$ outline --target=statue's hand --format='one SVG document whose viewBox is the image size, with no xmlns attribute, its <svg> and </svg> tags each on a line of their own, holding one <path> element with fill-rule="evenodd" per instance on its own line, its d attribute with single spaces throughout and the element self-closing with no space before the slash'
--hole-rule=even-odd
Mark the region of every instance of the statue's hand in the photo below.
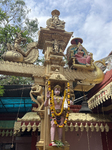
<svg viewBox="0 0 112 150">
<path fill-rule="evenodd" d="M 47 95 L 47 99 L 51 98 L 50 97 L 50 92 L 48 90 Z"/>
</svg>

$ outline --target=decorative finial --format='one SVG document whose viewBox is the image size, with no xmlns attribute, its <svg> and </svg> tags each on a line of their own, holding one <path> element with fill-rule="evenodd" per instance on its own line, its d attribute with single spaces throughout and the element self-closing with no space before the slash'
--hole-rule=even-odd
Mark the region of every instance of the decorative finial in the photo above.
<svg viewBox="0 0 112 150">
<path fill-rule="evenodd" d="M 59 72 L 59 70 L 57 69 L 54 71 Z"/>
<path fill-rule="evenodd" d="M 82 45 L 83 41 L 81 38 L 74 38 L 71 40 L 71 44 L 75 44 L 78 45 L 79 41 Z"/>
<path fill-rule="evenodd" d="M 52 16 L 58 15 L 57 16 L 61 15 L 59 14 L 61 13 L 57 10 L 54 10 L 51 12 Z"/>
</svg>

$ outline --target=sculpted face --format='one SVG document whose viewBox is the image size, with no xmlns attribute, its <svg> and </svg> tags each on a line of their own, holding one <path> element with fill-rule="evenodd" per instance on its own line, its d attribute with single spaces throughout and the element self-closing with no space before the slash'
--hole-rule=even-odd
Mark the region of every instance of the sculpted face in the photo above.
<svg viewBox="0 0 112 150">
<path fill-rule="evenodd" d="M 58 96 L 60 95 L 60 89 L 59 88 L 55 88 L 54 90 L 54 94 Z"/>
<path fill-rule="evenodd" d="M 82 46 L 80 45 L 78 49 L 80 52 L 82 50 Z"/>
</svg>

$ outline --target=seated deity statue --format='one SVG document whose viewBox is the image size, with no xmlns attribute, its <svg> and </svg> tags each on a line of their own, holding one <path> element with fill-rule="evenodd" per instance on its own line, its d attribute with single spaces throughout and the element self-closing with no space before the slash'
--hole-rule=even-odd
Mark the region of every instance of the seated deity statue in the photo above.
<svg viewBox="0 0 112 150">
<path fill-rule="evenodd" d="M 52 14 L 52 18 L 48 19 L 47 22 L 47 27 L 50 28 L 59 29 L 64 30 L 65 26 L 65 22 L 60 20 L 59 18 L 60 12 L 57 10 L 53 10 L 51 14 Z"/>
<path fill-rule="evenodd" d="M 91 58 L 90 54 L 85 55 L 81 45 L 80 45 L 77 51 L 74 56 L 76 58 L 77 62 L 77 63 L 85 65 L 90 66 L 91 62 Z"/>
</svg>

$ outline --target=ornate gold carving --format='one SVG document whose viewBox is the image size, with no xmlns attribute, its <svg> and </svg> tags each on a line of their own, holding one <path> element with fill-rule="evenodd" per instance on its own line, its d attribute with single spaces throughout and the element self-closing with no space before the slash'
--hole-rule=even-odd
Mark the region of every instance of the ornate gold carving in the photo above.
<svg viewBox="0 0 112 150">
<path fill-rule="evenodd" d="M 64 77 L 66 76 L 64 76 L 60 73 L 59 72 L 56 68 L 56 71 L 50 76 L 49 80 L 53 81 L 51 80 L 56 81 L 60 80 L 60 82 L 64 82 L 62 81 L 67 82 L 67 79 Z"/>
<path fill-rule="evenodd" d="M 102 123 L 101 124 L 100 126 L 101 132 L 104 132 L 104 127 Z"/>
<path fill-rule="evenodd" d="M 74 127 L 71 121 L 70 127 L 70 131 L 73 131 L 74 129 Z"/>
<path fill-rule="evenodd" d="M 80 125 L 80 131 L 83 132 L 84 131 L 84 127 L 82 123 Z"/>
<path fill-rule="evenodd" d="M 14 127 L 14 134 L 18 133 L 17 132 L 17 131 L 20 132 L 21 126 L 21 122 L 15 122 Z"/>
<path fill-rule="evenodd" d="M 35 132 L 37 128 L 37 126 L 35 122 L 34 123 L 32 126 L 32 131 Z M 38 127 L 38 129 L 39 129 L 39 128 Z"/>
<path fill-rule="evenodd" d="M 36 127 L 38 127 L 38 131 L 41 131 L 41 123 L 38 123 L 40 124 Z"/>
<path fill-rule="evenodd" d="M 93 65 L 95 68 L 95 70 L 97 75 L 96 78 L 90 83 L 94 83 L 97 84 L 103 81 L 104 77 L 104 73 L 102 71 L 99 67 L 97 67 L 96 63 L 99 62 L 103 64 L 105 67 L 105 61 L 103 60 L 101 61 L 95 61 L 93 64 Z"/>
<path fill-rule="evenodd" d="M 64 56 L 63 51 L 64 51 L 65 43 L 66 42 L 60 42 L 58 38 L 54 38 L 53 45 L 53 50 L 49 53 L 56 55 Z"/>
<path fill-rule="evenodd" d="M 97 72 L 95 71 L 88 71 L 83 69 L 79 70 L 78 68 L 78 70 L 64 69 L 64 73 L 63 73 L 65 77 L 69 80 L 74 81 L 76 81 L 77 84 L 77 81 L 80 81 L 80 84 L 82 81 L 82 84 L 86 86 L 83 86 L 83 90 L 86 91 L 91 90 L 89 89 L 93 88 L 96 83 L 95 84 L 96 80 L 94 83 L 94 79 L 95 79 L 98 77 L 96 76 Z M 80 91 L 82 91 L 82 85 L 77 89 Z M 99 82 L 100 84 L 100 81 Z"/>
<path fill-rule="evenodd" d="M 19 133 L 21 128 L 23 133 L 27 128 L 27 132 L 29 132 L 32 128 L 32 132 L 35 132 L 37 128 L 36 122 L 33 123 L 35 124 L 31 125 L 30 121 L 28 124 L 27 126 L 24 121 L 21 127 L 21 122 L 16 122 L 16 125 L 14 125 L 14 133 L 15 135 L 18 131 Z M 12 133 L 12 129 L 9 133 L 10 133 L 10 137 L 11 136 L 13 132 Z M 32 117 L 32 120 L 31 121 L 34 121 Z M 37 126 L 39 127 L 39 125 Z M 40 129 L 41 128 L 39 128 L 39 129 Z"/>
<path fill-rule="evenodd" d="M 92 65 L 93 66 L 89 65 L 84 65 L 76 64 L 76 60 L 77 59 L 73 58 L 72 59 L 73 66 L 69 67 L 73 69 L 79 69 L 77 70 L 81 69 L 85 70 L 89 72 L 90 71 L 92 71 L 96 68 Z"/>
<path fill-rule="evenodd" d="M 73 57 L 74 56 L 74 52 L 73 51 L 69 52 L 71 53 L 71 57 Z M 72 63 L 75 64 L 75 63 L 76 62 Z M 75 61 L 75 60 L 74 59 L 74 61 Z"/>
<path fill-rule="evenodd" d="M 79 127 L 77 123 L 75 125 L 75 131 L 78 131 L 79 129 Z"/>
<path fill-rule="evenodd" d="M 94 132 L 94 126 L 92 122 L 90 126 L 91 132 Z"/>
<path fill-rule="evenodd" d="M 66 123 L 65 128 L 66 133 L 68 130 L 68 125 Z"/>
<path fill-rule="evenodd" d="M 22 128 L 22 132 L 24 132 L 26 130 L 27 126 L 25 125 L 25 121 L 21 127 Z"/>
<path fill-rule="evenodd" d="M 99 132 L 100 127 L 99 126 L 97 122 L 95 126 L 96 132 Z"/>
<path fill-rule="evenodd" d="M 75 61 L 76 61 L 74 57 L 73 59 L 73 65 L 75 65 Z"/>
<path fill-rule="evenodd" d="M 74 86 L 74 90 L 78 91 L 82 91 L 82 88 L 85 92 L 88 91 L 94 87 L 95 85 L 96 84 L 92 83 L 81 81 L 75 81 L 77 82 L 73 82 L 75 83 Z"/>
<path fill-rule="evenodd" d="M 11 137 L 13 134 L 13 130 L 9 130 L 11 131 L 9 132 Z"/>
<path fill-rule="evenodd" d="M 70 125 L 71 126 L 65 125 L 67 126 L 67 130 L 65 126 L 65 130 L 67 133 L 69 127 L 70 129 L 70 131 L 73 131 L 75 128 L 75 131 L 79 131 L 80 128 L 81 132 L 83 132 L 85 127 L 86 130 L 86 132 L 88 132 L 90 128 L 91 132 L 95 132 L 94 131 L 95 128 L 97 133 L 98 132 L 101 130 L 101 132 L 104 132 L 104 129 L 107 133 L 109 131 L 109 127 L 106 123 L 104 126 L 102 122 L 101 124 L 99 123 L 100 124 L 96 123 L 94 127 L 93 123 L 92 122 L 89 126 L 89 122 L 86 122 L 85 126 L 84 126 L 82 122 L 78 124 L 77 121 L 74 126 L 72 122 Z"/>
<path fill-rule="evenodd" d="M 38 108 L 33 108 L 34 111 L 42 110 L 44 103 L 44 97 L 43 92 L 43 88 L 37 84 L 34 84 L 31 89 L 30 94 L 30 96 L 33 102 L 36 102 L 34 103 L 38 104 Z M 35 99 L 33 95 L 37 96 L 37 99 Z"/>
<path fill-rule="evenodd" d="M 4 130 L 1 132 L 3 138 L 4 134 L 5 136 L 5 131 Z"/>
<path fill-rule="evenodd" d="M 8 136 L 9 132 L 9 130 L 6 131 L 6 136 Z"/>
<path fill-rule="evenodd" d="M 96 121 L 103 122 L 111 122 L 111 117 L 109 115 L 105 115 L 104 117 L 103 113 L 101 116 L 101 114 L 97 115 L 98 114 L 92 114 L 78 113 L 70 113 L 69 116 L 68 121 L 81 122 L 79 121 L 84 122 L 98 122 Z"/>
<path fill-rule="evenodd" d="M 57 40 L 54 40 L 54 44 L 53 45 L 54 49 L 53 49 L 57 54 L 59 51 L 59 44 Z"/>
<path fill-rule="evenodd" d="M 54 79 L 61 80 L 63 79 L 59 76 L 61 75 L 56 75 L 58 76 Z"/>
<path fill-rule="evenodd" d="M 53 10 L 51 14 L 52 14 L 52 18 L 48 19 L 47 22 L 47 27 L 50 28 L 63 30 L 65 26 L 65 22 L 60 20 L 58 16 L 60 15 L 60 12 L 57 10 Z"/>
<path fill-rule="evenodd" d="M 25 114 L 22 118 L 18 118 L 17 121 L 21 121 L 21 122 L 26 121 L 40 121 L 40 118 L 38 114 L 37 116 L 37 112 L 29 112 Z M 18 124 L 19 122 L 16 123 Z"/>
<path fill-rule="evenodd" d="M 51 65 L 51 71 L 55 71 L 56 69 L 60 70 L 60 66 L 58 65 Z"/>
<path fill-rule="evenodd" d="M 34 42 L 27 44 L 27 50 L 25 53 L 24 51 L 21 47 L 20 44 L 21 46 L 21 42 L 26 42 L 26 38 L 24 38 L 21 36 L 21 32 L 20 32 L 18 33 L 17 34 L 17 38 L 16 36 L 14 47 L 10 44 L 8 42 L 7 45 L 8 51 L 3 54 L 2 56 L 5 61 L 8 60 L 8 61 L 19 62 L 33 63 L 37 60 L 38 56 L 38 51 L 37 47 L 38 43 Z"/>
<path fill-rule="evenodd" d="M 89 131 L 89 127 L 87 123 L 86 122 L 85 128 L 87 133 Z"/>
<path fill-rule="evenodd" d="M 39 66 L 31 64 L 20 63 L 5 61 L 0 61 L 0 73 L 2 74 L 6 74 L 18 76 L 30 77 L 35 76 L 41 79 L 42 77 L 42 80 L 45 74 L 45 67 L 43 66 Z"/>
<path fill-rule="evenodd" d="M 106 123 L 105 127 L 105 131 L 108 132 L 109 132 L 109 127 Z"/>
<path fill-rule="evenodd" d="M 88 105 L 90 108 L 91 109 L 92 109 L 97 106 L 109 99 L 112 95 L 111 92 L 111 87 L 112 83 L 110 83 L 106 86 L 92 97 L 88 100 Z M 107 107 L 102 107 L 102 111 L 109 111 L 110 110 L 112 106 L 111 105 Z"/>
<path fill-rule="evenodd" d="M 29 121 L 29 124 L 27 126 L 27 131 L 29 132 L 31 129 L 31 125 Z"/>
<path fill-rule="evenodd" d="M 50 69 L 53 66 L 53 68 L 55 68 L 55 70 L 52 70 L 55 71 L 57 69 L 62 71 L 62 66 L 64 66 L 65 65 L 65 62 L 63 61 L 63 56 L 62 55 L 54 55 L 54 54 L 50 54 L 50 63 L 46 63 L 46 64 L 49 64 Z M 60 68 L 60 69 L 59 69 Z M 50 70 L 49 70 L 50 71 Z M 50 73 L 50 72 L 49 73 Z"/>
<path fill-rule="evenodd" d="M 7 130 L 3 130 L 1 131 L 0 129 L 0 135 L 3 136 L 7 136 L 5 137 L 9 136 L 12 136 L 13 135 L 13 131 L 11 129 L 10 132 L 8 128 Z"/>
</svg>

